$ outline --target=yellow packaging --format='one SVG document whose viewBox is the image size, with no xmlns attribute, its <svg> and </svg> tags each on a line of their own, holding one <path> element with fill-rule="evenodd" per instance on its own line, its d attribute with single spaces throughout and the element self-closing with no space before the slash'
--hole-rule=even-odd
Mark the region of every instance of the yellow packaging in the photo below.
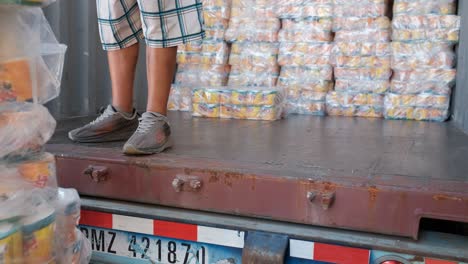
<svg viewBox="0 0 468 264">
<path fill-rule="evenodd" d="M 220 114 L 220 105 L 218 104 L 202 104 L 194 103 L 193 106 L 193 110 L 192 115 L 196 117 L 204 117 L 219 118 Z"/>
<path fill-rule="evenodd" d="M 30 65 L 28 60 L 23 59 L 17 60 L 5 62 L 0 63 L 0 102 L 11 101 L 22 101 L 32 100 L 33 96 L 32 82 L 30 73 L 31 73 Z"/>
<path fill-rule="evenodd" d="M 0 263 L 7 264 L 22 263 L 23 251 L 23 240 L 21 231 L 18 227 L 11 223 L 0 223 Z"/>
<path fill-rule="evenodd" d="M 22 162 L 22 163 L 18 165 L 18 171 L 23 178 L 29 182 L 33 183 L 37 188 L 43 188 L 47 186 L 56 187 L 56 171 L 55 158 L 52 154 L 48 153 L 44 153 L 40 158 L 35 160 Z"/>
<path fill-rule="evenodd" d="M 37 213 L 23 220 L 23 232 L 24 254 L 24 264 L 31 264 L 44 263 L 51 264 L 55 263 L 54 258 L 54 242 L 55 220 L 55 213 L 53 209 L 49 207 L 37 210 Z"/>
</svg>

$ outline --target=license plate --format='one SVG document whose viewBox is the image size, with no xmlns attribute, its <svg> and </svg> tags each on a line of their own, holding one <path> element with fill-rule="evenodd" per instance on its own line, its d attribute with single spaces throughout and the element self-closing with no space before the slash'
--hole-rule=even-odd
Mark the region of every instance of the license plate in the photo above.
<svg viewBox="0 0 468 264">
<path fill-rule="evenodd" d="M 186 264 L 232 264 L 241 263 L 242 253 L 242 249 L 210 244 L 187 241 L 129 232 L 81 225 L 80 229 L 91 242 L 93 253 L 93 258 L 108 263 L 137 263 Z"/>
</svg>

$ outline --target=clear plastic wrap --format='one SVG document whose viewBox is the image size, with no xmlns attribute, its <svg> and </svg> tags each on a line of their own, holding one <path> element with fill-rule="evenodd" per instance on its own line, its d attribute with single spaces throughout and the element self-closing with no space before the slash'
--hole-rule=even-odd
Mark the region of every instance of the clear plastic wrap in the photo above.
<svg viewBox="0 0 468 264">
<path fill-rule="evenodd" d="M 374 29 L 363 29 L 361 30 L 342 30 L 335 33 L 335 41 L 338 42 L 390 42 L 391 38 L 391 30 L 379 29 L 378 30 Z"/>
<path fill-rule="evenodd" d="M 392 27 L 395 29 L 424 29 L 431 30 L 444 29 L 448 31 L 460 30 L 461 17 L 454 15 L 443 15 L 445 16 L 437 15 L 425 15 L 415 16 L 401 15 L 393 18 L 392 23 Z"/>
<path fill-rule="evenodd" d="M 435 42 L 444 42 L 457 43 L 459 40 L 459 36 L 460 30 L 451 30 L 449 31 L 445 29 L 394 29 L 392 34 L 392 38 L 394 41 L 409 42 L 420 42 L 424 41 Z"/>
<path fill-rule="evenodd" d="M 379 118 L 383 117 L 384 107 L 384 96 L 379 94 L 367 93 L 334 92 L 330 92 L 327 96 L 326 102 L 327 108 L 327 114 L 334 116 L 349 116 L 366 117 Z"/>
<path fill-rule="evenodd" d="M 387 56 L 391 56 L 391 51 L 392 51 L 390 43 L 361 42 L 360 41 L 356 42 L 338 42 L 334 43 L 333 50 L 333 55 L 336 56 L 380 56 L 384 57 Z"/>
<path fill-rule="evenodd" d="M 221 65 L 199 64 L 179 64 L 176 75 L 175 82 L 176 84 L 187 85 L 193 85 L 216 86 L 225 86 L 227 81 L 230 69 L 230 65 Z"/>
<path fill-rule="evenodd" d="M 306 19 L 302 20 L 283 20 L 283 28 L 279 31 L 278 36 L 278 40 L 281 42 L 329 42 L 333 41 L 333 35 L 331 31 L 332 27 L 332 21 L 329 19 Z"/>
<path fill-rule="evenodd" d="M 331 0 L 316 0 L 312 1 L 308 0 L 278 0 L 273 2 L 274 9 L 276 14 L 282 19 L 314 18 L 329 17 L 333 17 L 333 6 Z"/>
<path fill-rule="evenodd" d="M 204 41 L 200 44 L 198 43 L 186 45 L 178 49 L 177 56 L 177 63 L 182 64 L 227 64 L 230 52 L 230 49 L 227 43 L 223 41 Z"/>
<path fill-rule="evenodd" d="M 58 43 L 41 9 L 39 8 L 21 8 L 17 10 L 11 7 L 0 6 L 0 18 L 2 41 L 0 44 L 0 102 L 10 101 L 33 101 L 43 104 L 59 96 L 66 46 Z"/>
<path fill-rule="evenodd" d="M 449 95 L 451 94 L 453 82 L 451 83 L 442 82 L 437 80 L 429 81 L 422 80 L 418 81 L 402 81 L 392 80 L 391 85 L 390 92 L 398 94 L 416 94 L 423 93 L 445 95 Z"/>
<path fill-rule="evenodd" d="M 345 3 L 335 4 L 333 9 L 333 13 L 335 17 L 378 17 L 385 16 L 389 11 L 390 5 L 383 3 L 360 3 L 356 1 L 348 1 Z"/>
<path fill-rule="evenodd" d="M 289 90 L 307 90 L 319 93 L 326 93 L 329 91 L 333 90 L 333 85 L 334 85 L 333 81 L 329 80 L 307 80 L 305 83 L 303 80 L 297 79 L 292 78 L 294 79 L 279 78 L 278 82 L 278 86 L 285 87 Z"/>
<path fill-rule="evenodd" d="M 271 66 L 253 65 L 233 65 L 230 72 L 229 77 L 228 86 L 257 86 L 262 87 L 266 86 L 269 87 L 276 86 L 277 81 L 279 76 L 279 67 L 276 65 Z"/>
<path fill-rule="evenodd" d="M 455 81 L 457 71 L 454 69 L 413 69 L 411 70 L 394 70 L 393 74 L 392 81 L 407 82 L 419 82 L 436 81 L 442 83 L 449 84 L 453 84 Z"/>
<path fill-rule="evenodd" d="M 335 90 L 339 92 L 345 92 L 366 93 L 370 93 L 383 94 L 390 90 L 390 81 L 386 80 L 380 81 L 355 80 L 337 79 L 335 82 Z"/>
<path fill-rule="evenodd" d="M 321 116 L 325 115 L 325 103 L 327 92 L 315 92 L 314 90 L 304 89 L 298 89 L 294 87 L 286 89 L 286 97 L 285 114 L 298 114 L 317 115 Z"/>
<path fill-rule="evenodd" d="M 295 66 L 320 65 L 326 65 L 330 64 L 330 57 L 333 46 L 331 43 L 311 43 L 301 42 L 297 43 L 293 42 L 284 42 L 280 44 L 278 60 L 278 64 L 282 66 L 288 66 L 286 65 Z"/>
<path fill-rule="evenodd" d="M 333 56 L 331 61 L 333 65 L 337 67 L 360 68 L 366 67 L 385 68 L 390 68 L 391 64 L 391 56 L 382 57 L 384 56 Z"/>
<path fill-rule="evenodd" d="M 231 20 L 233 19 L 254 18 L 262 18 L 271 19 L 278 18 L 271 7 L 267 8 L 251 6 L 249 7 L 243 7 L 241 8 L 237 7 L 233 7 L 231 10 Z"/>
<path fill-rule="evenodd" d="M 298 82 L 308 83 L 309 81 L 322 80 L 332 80 L 333 74 L 333 68 L 329 65 L 324 65 L 322 66 L 285 66 L 281 68 L 281 73 L 280 77 L 285 80 L 295 80 Z"/>
<path fill-rule="evenodd" d="M 192 103 L 192 86 L 190 85 L 177 85 L 173 84 L 171 87 L 171 91 L 168 102 L 168 110 L 175 111 L 191 111 Z"/>
<path fill-rule="evenodd" d="M 392 75 L 392 71 L 389 67 L 375 68 L 345 68 L 335 67 L 334 69 L 335 79 L 355 80 L 359 80 L 374 81 L 372 80 L 380 81 L 389 80 Z"/>
<path fill-rule="evenodd" d="M 234 65 L 251 65 L 268 67 L 277 65 L 277 57 L 279 50 L 279 43 L 261 42 L 237 42 L 232 44 L 231 52 L 229 60 L 229 64 Z"/>
<path fill-rule="evenodd" d="M 421 15 L 430 14 L 449 15 L 456 14 L 457 8 L 457 0 L 394 0 L 393 11 L 394 16 L 401 15 Z"/>
<path fill-rule="evenodd" d="M 403 119 L 427 121 L 437 121 L 441 122 L 446 120 L 448 117 L 450 101 L 450 96 L 448 95 L 421 94 L 413 95 L 403 95 L 388 93 L 385 98 L 385 117 L 389 119 Z"/>
<path fill-rule="evenodd" d="M 266 9 L 271 8 L 271 0 L 232 0 L 232 7 L 235 8 L 257 8 Z"/>
<path fill-rule="evenodd" d="M 39 152 L 54 133 L 56 122 L 45 107 L 39 105 L 27 103 L 4 103 L 0 105 L 0 159 L 22 157 Z"/>
<path fill-rule="evenodd" d="M 258 17 L 253 16 L 248 18 L 232 18 L 230 21 L 229 27 L 225 34 L 225 39 L 229 42 L 243 41 L 260 42 L 278 42 L 278 32 L 281 25 L 280 21 L 276 18 L 272 18 Z"/>
<path fill-rule="evenodd" d="M 350 30 L 360 30 L 364 29 L 383 30 L 387 30 L 391 28 L 391 20 L 387 17 L 384 16 L 380 17 L 335 17 L 333 20 L 333 31 Z"/>
<path fill-rule="evenodd" d="M 222 89 L 214 88 L 198 88 L 193 90 L 193 116 L 202 117 L 224 118 L 262 120 L 276 120 L 280 118 L 284 99 L 284 95 L 281 89 L 270 87 L 227 87 Z"/>
</svg>

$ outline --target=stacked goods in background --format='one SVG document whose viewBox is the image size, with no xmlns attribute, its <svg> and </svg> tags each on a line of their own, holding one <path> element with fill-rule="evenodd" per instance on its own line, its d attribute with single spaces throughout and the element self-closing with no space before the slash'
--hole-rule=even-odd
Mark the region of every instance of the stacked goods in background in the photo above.
<svg viewBox="0 0 468 264">
<path fill-rule="evenodd" d="M 193 87 L 218 87 L 226 85 L 230 69 L 228 62 L 230 51 L 228 43 L 224 41 L 224 34 L 228 27 L 231 10 L 231 0 L 203 0 L 203 6 L 204 28 L 206 36 L 203 41 L 194 41 L 178 47 L 177 61 L 178 65 L 175 81 L 172 87 L 168 105 L 168 110 L 190 111 L 192 107 L 191 96 Z"/>
<path fill-rule="evenodd" d="M 225 40 L 232 44 L 229 62 L 231 69 L 226 87 L 196 87 L 193 92 L 193 116 L 204 117 L 262 120 L 275 120 L 281 117 L 283 101 L 283 95 L 280 89 L 275 88 L 280 70 L 277 63 L 278 49 L 278 32 L 280 28 L 280 20 L 273 14 L 271 1 L 241 0 L 232 0 L 231 16 L 228 29 L 225 34 Z"/>
<path fill-rule="evenodd" d="M 229 86 L 265 86 L 269 87 L 276 86 L 279 74 L 279 67 L 277 63 L 278 47 L 278 32 L 281 26 L 280 21 L 273 12 L 273 0 L 233 0 L 231 12 L 231 17 L 225 39 L 232 44 L 232 48 L 229 63 L 231 66 L 231 71 L 228 83 Z"/>
<path fill-rule="evenodd" d="M 275 5 L 275 12 L 282 22 L 282 28 L 279 33 L 279 38 L 280 46 L 279 50 L 278 63 L 281 67 L 281 72 L 277 86 L 285 87 L 286 97 L 285 114 L 302 114 L 325 115 L 325 101 L 327 93 L 333 89 L 333 69 L 330 63 L 330 58 L 332 47 L 333 35 L 332 30 L 333 4 L 333 0 L 278 0 Z"/>
<path fill-rule="evenodd" d="M 383 117 L 384 95 L 390 87 L 389 83 L 392 72 L 390 67 L 391 57 L 390 41 L 391 29 L 391 23 L 387 15 L 390 10 L 390 4 L 388 0 L 334 0 L 334 18 L 333 27 L 335 32 L 335 43 L 332 54 L 332 63 L 334 64 L 335 90 L 327 95 L 327 111 L 329 115 L 371 117 Z"/>
<path fill-rule="evenodd" d="M 394 7 L 392 42 L 392 62 L 393 74 L 390 91 L 385 98 L 385 117 L 389 119 L 403 119 L 433 121 L 445 121 L 449 115 L 451 91 L 455 83 L 456 73 L 455 67 L 456 57 L 453 46 L 459 41 L 460 17 L 456 16 L 456 0 L 395 0 Z"/>
<path fill-rule="evenodd" d="M 279 119 L 282 113 L 283 98 L 283 94 L 281 90 L 274 87 L 241 87 L 237 86 L 235 87 L 213 88 L 204 88 L 194 89 L 193 96 L 194 109 L 193 110 L 193 116 L 200 117 L 223 118 L 238 119 L 261 120 L 271 121 Z"/>
<path fill-rule="evenodd" d="M 76 228 L 80 213 L 79 198 L 76 191 L 61 189 L 57 187 L 55 157 L 43 151 L 43 147 L 53 134 L 56 123 L 46 108 L 42 105 L 58 96 L 66 46 L 58 43 L 40 8 L 34 7 L 5 6 L 0 4 L 0 34 L 3 38 L 0 42 L 0 212 L 0 263 L 88 263 L 90 255 L 90 244 Z"/>
</svg>

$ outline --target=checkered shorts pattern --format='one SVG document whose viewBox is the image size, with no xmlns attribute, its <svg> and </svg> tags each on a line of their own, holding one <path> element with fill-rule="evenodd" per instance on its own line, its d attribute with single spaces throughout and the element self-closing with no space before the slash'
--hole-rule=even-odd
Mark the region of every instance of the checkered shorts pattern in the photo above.
<svg viewBox="0 0 468 264">
<path fill-rule="evenodd" d="M 145 39 L 146 44 L 151 47 L 158 48 L 177 46 L 188 42 L 202 39 L 204 36 L 202 6 L 201 0 L 97 0 L 97 7 L 99 30 L 102 44 L 104 50 L 115 50 L 128 47 L 136 43 L 140 40 Z"/>
</svg>

